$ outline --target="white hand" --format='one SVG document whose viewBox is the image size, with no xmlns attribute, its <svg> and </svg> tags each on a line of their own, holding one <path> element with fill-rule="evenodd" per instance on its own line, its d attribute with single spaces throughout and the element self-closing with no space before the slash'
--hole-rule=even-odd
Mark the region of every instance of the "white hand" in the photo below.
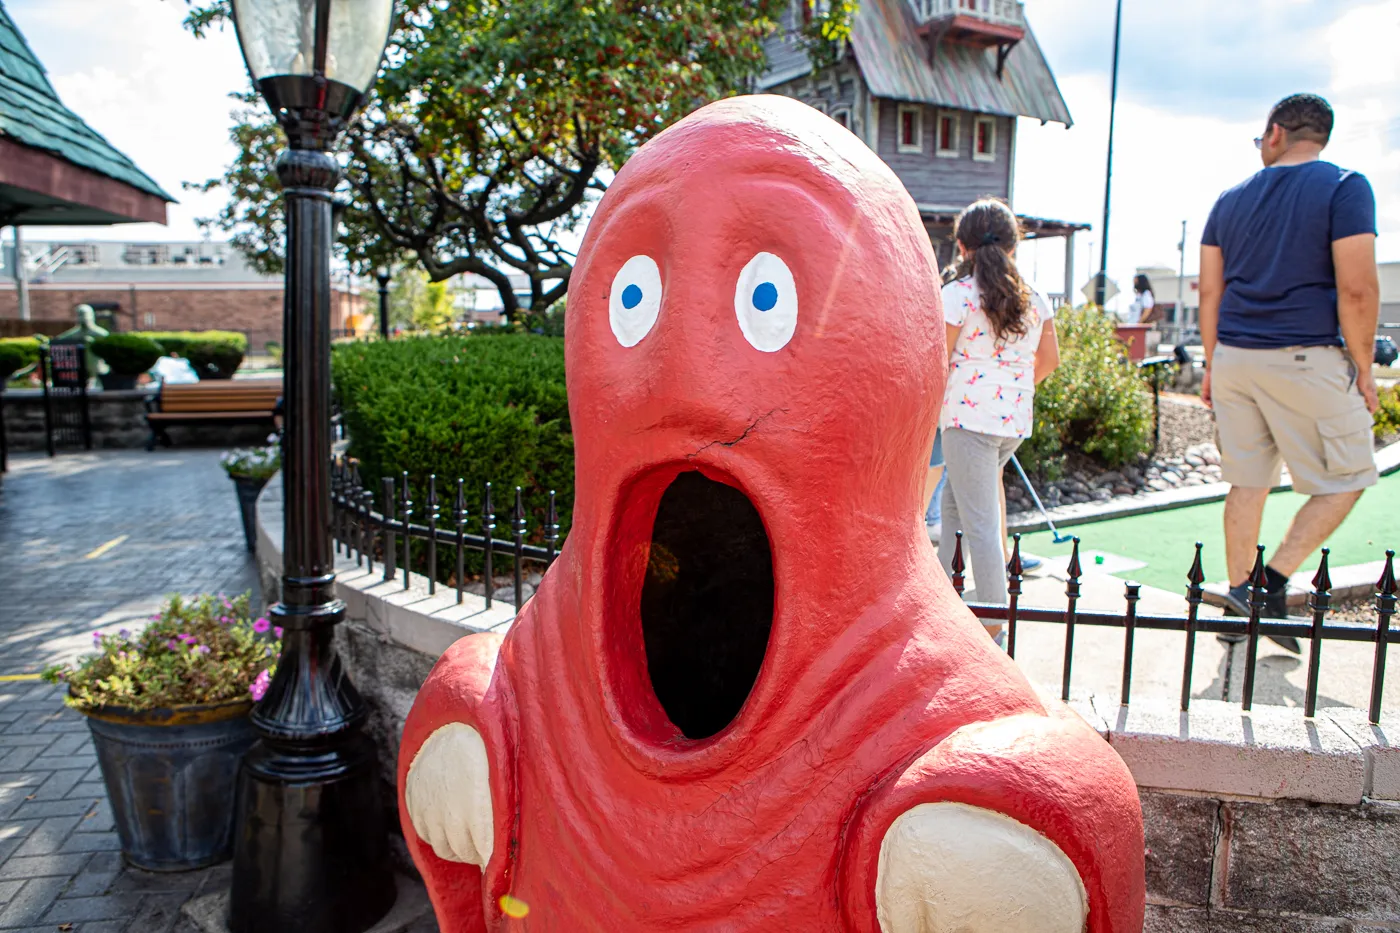
<svg viewBox="0 0 1400 933">
<path fill-rule="evenodd" d="M 1082 881 L 1068 857 L 1049 839 L 1012 818 L 987 810 L 959 803 L 927 803 L 904 812 L 891 826 L 881 844 L 876 885 L 877 917 L 882 933 L 1083 933 L 1087 917 L 1087 901 Z"/>
<path fill-rule="evenodd" d="M 475 729 L 463 723 L 451 723 L 436 730 L 420 748 L 409 768 L 405 790 L 405 801 L 414 830 L 442 859 L 485 867 L 491 856 L 494 843 L 488 760 L 483 740 Z"/>
</svg>

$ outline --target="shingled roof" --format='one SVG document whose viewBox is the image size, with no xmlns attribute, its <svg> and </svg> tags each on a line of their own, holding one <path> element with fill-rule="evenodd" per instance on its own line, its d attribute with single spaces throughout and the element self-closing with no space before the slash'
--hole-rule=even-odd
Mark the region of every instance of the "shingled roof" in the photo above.
<svg viewBox="0 0 1400 933">
<path fill-rule="evenodd" d="M 153 180 L 61 102 L 45 71 L 0 1 L 0 142 L 5 160 L 13 165 L 27 159 L 27 164 L 1 176 L 0 189 L 0 209 L 9 200 L 11 214 L 21 207 L 40 214 L 38 218 L 15 217 L 20 223 L 104 223 L 153 219 L 150 196 L 167 203 L 174 200 Z M 119 191 L 94 192 L 101 180 L 82 177 L 87 171 L 136 190 L 124 199 Z M 47 155 L 86 172 L 79 176 L 64 172 L 62 166 L 43 166 L 40 161 Z M 19 177 L 22 170 L 25 178 L 42 180 L 45 185 L 32 187 Z M 128 201 L 140 216 L 121 208 Z M 30 191 L 35 197 L 22 199 L 18 191 Z M 59 206 L 58 219 L 49 216 L 55 206 Z M 71 194 L 59 189 L 65 184 L 74 190 Z M 61 217 L 80 212 L 82 216 Z"/>
<path fill-rule="evenodd" d="M 927 39 L 919 33 L 908 0 L 862 0 L 852 24 L 850 47 L 872 96 L 1006 116 L 1023 116 L 1070 125 L 1071 117 L 1052 73 L 1028 26 L 1024 38 L 1009 51 L 1002 74 L 997 73 L 997 51 L 944 40 L 930 57 Z M 812 65 L 796 34 L 768 39 L 769 71 L 758 83 L 763 89 L 810 73 Z"/>
</svg>

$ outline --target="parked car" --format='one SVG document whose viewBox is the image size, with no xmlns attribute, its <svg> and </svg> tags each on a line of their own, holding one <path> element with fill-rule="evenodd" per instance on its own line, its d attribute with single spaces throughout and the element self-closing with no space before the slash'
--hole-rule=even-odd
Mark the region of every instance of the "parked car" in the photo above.
<svg viewBox="0 0 1400 933">
<path fill-rule="evenodd" d="M 1375 341 L 1374 361 L 1376 365 L 1388 367 L 1393 365 L 1400 356 L 1400 349 L 1392 338 L 1388 336 L 1376 336 Z"/>
</svg>

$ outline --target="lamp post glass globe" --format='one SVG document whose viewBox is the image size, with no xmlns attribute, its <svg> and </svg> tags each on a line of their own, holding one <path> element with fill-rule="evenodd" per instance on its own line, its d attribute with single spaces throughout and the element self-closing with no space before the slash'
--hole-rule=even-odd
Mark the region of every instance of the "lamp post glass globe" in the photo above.
<svg viewBox="0 0 1400 933">
<path fill-rule="evenodd" d="M 377 74 L 393 18 L 393 0 L 232 0 L 234 23 L 250 76 L 284 126 L 307 120 L 308 115 L 318 115 L 319 132 L 306 132 L 300 139 L 288 129 L 293 148 L 324 148 L 359 104 Z"/>
</svg>

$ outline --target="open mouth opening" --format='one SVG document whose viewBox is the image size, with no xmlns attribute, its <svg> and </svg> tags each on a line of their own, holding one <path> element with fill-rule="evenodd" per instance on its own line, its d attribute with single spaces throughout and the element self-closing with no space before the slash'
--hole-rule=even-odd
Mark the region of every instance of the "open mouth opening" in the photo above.
<svg viewBox="0 0 1400 933">
<path fill-rule="evenodd" d="M 738 715 L 758 676 L 767 648 L 774 606 L 774 583 L 771 547 L 759 513 L 744 492 L 691 471 L 679 474 L 662 495 L 654 523 L 640 609 L 650 684 L 669 719 L 687 738 L 702 739 L 722 731 Z"/>
</svg>

